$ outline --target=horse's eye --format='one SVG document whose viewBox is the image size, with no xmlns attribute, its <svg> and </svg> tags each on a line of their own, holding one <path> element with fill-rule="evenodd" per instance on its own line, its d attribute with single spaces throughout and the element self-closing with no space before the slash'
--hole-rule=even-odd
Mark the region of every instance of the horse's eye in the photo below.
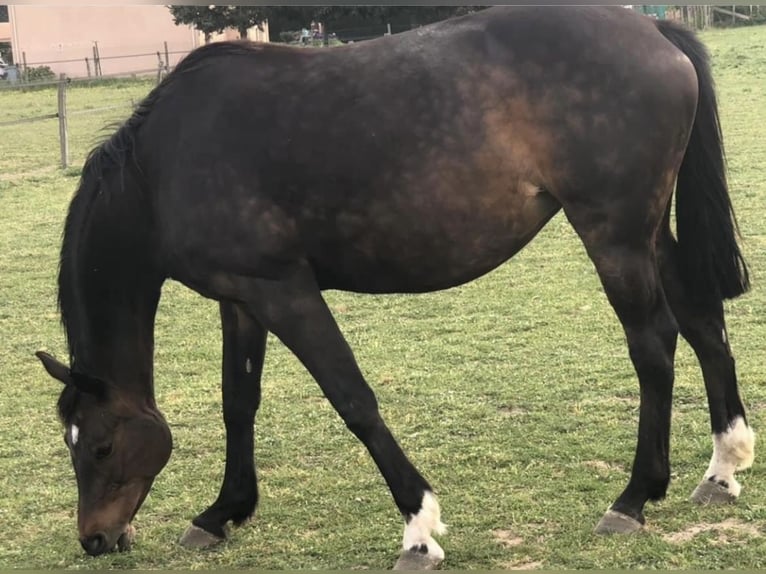
<svg viewBox="0 0 766 574">
<path fill-rule="evenodd" d="M 112 443 L 108 444 L 108 445 L 97 448 L 95 452 L 95 458 L 98 460 L 104 459 L 110 455 L 112 451 Z"/>
</svg>

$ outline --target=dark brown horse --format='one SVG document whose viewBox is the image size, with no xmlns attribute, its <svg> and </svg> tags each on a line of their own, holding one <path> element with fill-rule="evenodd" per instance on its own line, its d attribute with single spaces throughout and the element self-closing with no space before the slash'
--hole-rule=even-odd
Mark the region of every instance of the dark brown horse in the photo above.
<svg viewBox="0 0 766 574">
<path fill-rule="evenodd" d="M 664 497 L 670 478 L 668 453 L 674 354 L 679 330 L 699 355 L 709 402 L 715 451 L 695 498 L 698 502 L 728 501 L 740 494 L 733 473 L 753 461 L 753 440 L 738 393 L 733 359 L 727 342 L 722 302 L 747 290 L 747 271 L 739 250 L 726 180 L 717 108 L 706 51 L 690 32 L 619 7 L 557 8 L 502 7 L 358 45 L 312 50 L 243 43 L 215 43 L 192 52 L 142 103 L 122 127 L 89 156 L 66 221 L 59 279 L 60 307 L 70 350 L 70 368 L 40 352 L 47 371 L 65 384 L 59 403 L 79 488 L 79 536 L 85 551 L 96 556 L 129 541 L 130 523 L 171 452 L 170 431 L 155 403 L 153 384 L 153 328 L 161 285 L 168 276 L 220 302 L 223 331 L 223 398 L 227 443 L 225 475 L 218 499 L 196 518 L 183 540 L 188 545 L 207 545 L 223 538 L 227 522 L 241 523 L 253 513 L 258 498 L 253 456 L 253 432 L 267 332 L 272 331 L 303 362 L 350 430 L 364 443 L 386 481 L 406 523 L 401 566 L 432 566 L 444 556 L 431 534 L 441 532 L 440 510 L 431 488 L 402 451 L 379 414 L 377 402 L 321 295 L 325 288 L 368 293 L 423 292 L 449 288 L 485 274 L 517 253 L 561 208 L 581 238 L 623 327 L 641 388 L 638 443 L 630 481 L 596 528 L 600 532 L 631 532 L 643 526 L 645 502 Z M 670 231 L 671 197 L 676 189 L 677 240 Z"/>
</svg>

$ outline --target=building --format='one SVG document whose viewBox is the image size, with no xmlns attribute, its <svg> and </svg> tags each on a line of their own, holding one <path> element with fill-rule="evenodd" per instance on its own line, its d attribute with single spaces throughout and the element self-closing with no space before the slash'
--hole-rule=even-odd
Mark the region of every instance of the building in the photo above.
<svg viewBox="0 0 766 574">
<path fill-rule="evenodd" d="M 184 55 L 204 42 L 204 35 L 189 26 L 175 24 L 168 8 L 163 5 L 80 6 L 74 5 L 8 5 L 9 23 L 0 24 L 0 43 L 4 33 L 9 35 L 15 65 L 22 67 L 48 66 L 55 74 L 65 74 L 71 77 L 85 77 L 91 75 L 124 75 L 157 71 L 161 62 L 173 67 Z M 248 38 L 268 42 L 268 27 L 263 32 L 255 28 L 248 32 Z M 212 40 L 228 39 L 233 35 L 227 31 Z"/>
</svg>

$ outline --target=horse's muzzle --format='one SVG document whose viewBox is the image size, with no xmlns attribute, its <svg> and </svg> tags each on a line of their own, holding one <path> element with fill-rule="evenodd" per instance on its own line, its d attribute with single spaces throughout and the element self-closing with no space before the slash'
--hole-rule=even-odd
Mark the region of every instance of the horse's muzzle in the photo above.
<svg viewBox="0 0 766 574">
<path fill-rule="evenodd" d="M 106 535 L 99 533 L 82 539 L 81 538 L 80 542 L 85 552 L 91 556 L 97 556 L 109 551 Z"/>
</svg>

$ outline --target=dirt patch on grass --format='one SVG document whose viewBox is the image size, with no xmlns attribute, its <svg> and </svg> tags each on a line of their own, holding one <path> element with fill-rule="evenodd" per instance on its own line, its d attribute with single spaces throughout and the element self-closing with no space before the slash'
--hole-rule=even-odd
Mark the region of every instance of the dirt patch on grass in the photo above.
<svg viewBox="0 0 766 574">
<path fill-rule="evenodd" d="M 505 548 L 516 548 L 524 544 L 525 540 L 512 530 L 497 529 L 492 531 L 493 539 Z M 504 570 L 537 570 L 543 568 L 543 562 L 534 560 L 528 556 L 521 556 L 514 560 L 500 563 L 498 566 Z M 540 543 L 540 537 L 536 541 Z"/>
<path fill-rule="evenodd" d="M 50 166 L 35 170 L 23 172 L 7 173 L 0 173 L 0 183 L 16 183 L 28 178 L 43 177 L 54 173 L 58 170 L 57 166 Z"/>
<path fill-rule="evenodd" d="M 500 568 L 507 570 L 538 570 L 543 568 L 543 563 L 539 561 L 532 561 L 528 556 L 523 559 L 511 562 L 505 562 L 500 564 Z"/>
<path fill-rule="evenodd" d="M 730 536 L 739 537 L 762 537 L 762 532 L 756 525 L 747 523 L 736 519 L 729 519 L 716 523 L 705 523 L 697 524 L 679 532 L 666 534 L 662 538 L 672 544 L 680 544 L 688 542 L 701 533 L 712 532 L 717 533 L 716 542 L 722 544 L 728 542 Z"/>
<path fill-rule="evenodd" d="M 492 531 L 493 537 L 498 543 L 507 548 L 515 547 L 520 545 L 524 542 L 523 538 L 517 535 L 513 532 L 509 530 L 496 529 Z"/>
<path fill-rule="evenodd" d="M 621 406 L 634 407 L 638 407 L 640 402 L 639 396 L 612 396 L 610 397 L 606 397 L 603 402 L 607 404 L 616 404 Z"/>
<path fill-rule="evenodd" d="M 586 467 L 595 470 L 599 475 L 614 473 L 623 473 L 625 472 L 624 468 L 620 465 L 601 460 L 589 460 L 582 462 L 582 465 Z"/>
<path fill-rule="evenodd" d="M 522 417 L 529 414 L 529 412 L 523 409 L 517 407 L 511 406 L 502 406 L 497 409 L 501 416 L 508 418 Z"/>
</svg>

